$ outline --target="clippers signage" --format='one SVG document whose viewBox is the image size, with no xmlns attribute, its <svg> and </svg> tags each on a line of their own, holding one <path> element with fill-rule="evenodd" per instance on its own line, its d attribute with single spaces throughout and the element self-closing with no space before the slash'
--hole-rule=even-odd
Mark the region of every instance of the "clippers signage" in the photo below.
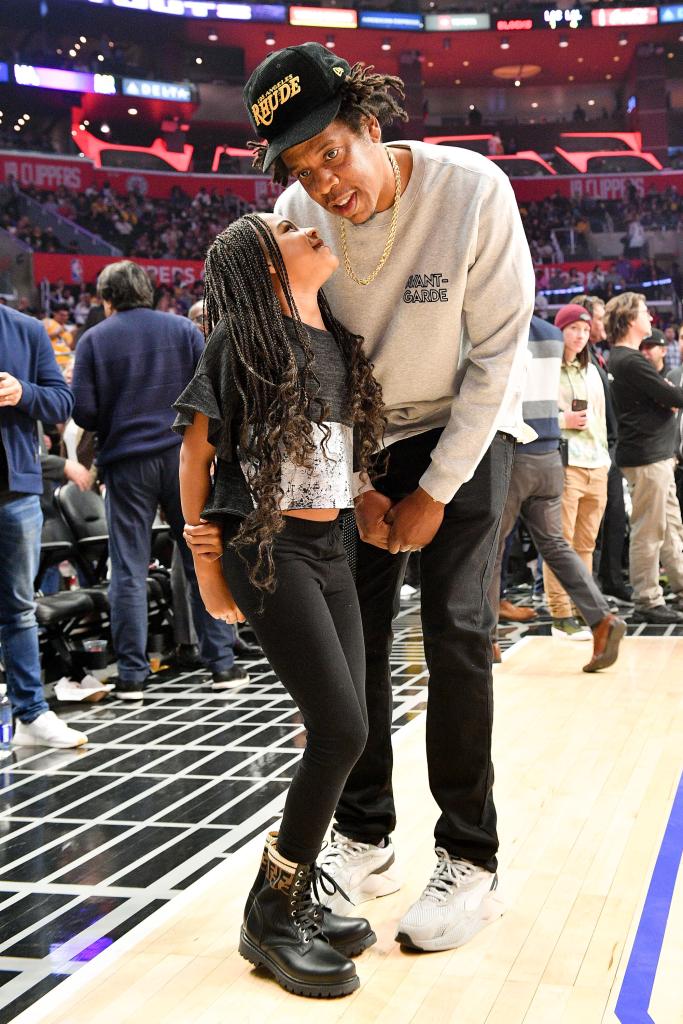
<svg viewBox="0 0 683 1024">
<path fill-rule="evenodd" d="M 177 102 L 193 102 L 194 96 L 193 86 L 177 83 L 159 82 L 142 79 L 123 78 L 122 83 L 122 92 L 124 96 L 133 97 L 141 99 L 158 99 Z"/>
<path fill-rule="evenodd" d="M 51 190 L 62 187 L 75 191 L 82 191 L 94 182 L 92 165 L 84 161 L 74 160 L 25 157 L 15 153 L 9 154 L 0 154 L 0 182 L 14 179 L 21 188 L 30 187 Z"/>
<path fill-rule="evenodd" d="M 353 29 L 357 28 L 357 11 L 350 9 L 333 9 L 294 6 L 289 8 L 289 22 L 291 26 L 300 27 L 341 28 Z"/>
<path fill-rule="evenodd" d="M 76 258 L 69 255 L 34 253 L 33 258 L 34 279 L 37 283 L 44 280 L 53 282 L 62 278 L 66 284 L 93 284 L 104 267 L 117 261 L 120 257 L 107 257 L 88 255 L 80 255 Z M 203 262 L 183 260 L 155 260 L 136 258 L 135 262 L 146 270 L 157 284 L 172 285 L 179 279 L 185 285 L 190 285 L 203 278 Z"/>
<path fill-rule="evenodd" d="M 600 9 L 591 11 L 592 26 L 597 27 L 619 27 L 656 25 L 658 21 L 658 9 L 654 7 L 636 7 L 632 8 Z"/>
<path fill-rule="evenodd" d="M 659 8 L 659 20 L 660 24 L 667 24 L 683 22 L 683 5 L 666 5 Z"/>
<path fill-rule="evenodd" d="M 533 29 L 533 19 L 529 18 L 524 19 L 497 20 L 496 24 L 496 29 L 503 32 L 522 31 L 527 31 Z"/>
<path fill-rule="evenodd" d="M 74 92 L 105 95 L 115 95 L 117 91 L 115 79 L 113 75 L 98 74 L 15 64 L 14 69 L 14 77 L 17 85 L 28 86 Z"/>
<path fill-rule="evenodd" d="M 488 30 L 491 26 L 491 20 L 489 14 L 431 14 L 425 16 L 425 30 L 430 31 L 471 31 Z"/>
<path fill-rule="evenodd" d="M 406 31 L 421 31 L 424 26 L 423 18 L 420 14 L 383 12 L 379 11 L 360 11 L 359 16 L 359 28 Z"/>
<path fill-rule="evenodd" d="M 77 0 L 77 2 L 86 2 L 99 6 L 107 6 L 143 12 L 171 15 L 192 19 L 236 20 L 253 21 L 272 21 L 285 23 L 286 19 L 286 9 L 285 5 L 249 4 L 222 2 L 203 2 L 203 0 Z"/>
</svg>

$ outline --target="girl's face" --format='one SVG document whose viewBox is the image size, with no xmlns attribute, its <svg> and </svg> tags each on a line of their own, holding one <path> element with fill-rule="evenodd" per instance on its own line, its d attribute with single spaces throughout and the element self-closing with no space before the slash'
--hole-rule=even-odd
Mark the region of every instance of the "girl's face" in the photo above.
<svg viewBox="0 0 683 1024">
<path fill-rule="evenodd" d="M 565 361 L 570 362 L 583 350 L 588 342 L 590 334 L 590 324 L 584 321 L 577 321 L 563 328 L 563 333 L 565 356 Z"/>
<path fill-rule="evenodd" d="M 319 236 L 315 228 L 300 228 L 287 219 L 272 213 L 266 213 L 259 215 L 270 229 L 279 247 L 292 287 L 296 288 L 302 285 L 316 292 L 338 267 L 340 261 Z"/>
</svg>

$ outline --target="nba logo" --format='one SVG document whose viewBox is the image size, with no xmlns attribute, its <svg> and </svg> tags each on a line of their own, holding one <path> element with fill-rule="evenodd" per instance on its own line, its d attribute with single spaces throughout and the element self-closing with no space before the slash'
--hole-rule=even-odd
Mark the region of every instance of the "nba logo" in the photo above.
<svg viewBox="0 0 683 1024">
<path fill-rule="evenodd" d="M 73 283 L 80 284 L 83 282 L 84 270 L 82 262 L 80 259 L 72 259 L 70 266 L 71 279 Z"/>
</svg>

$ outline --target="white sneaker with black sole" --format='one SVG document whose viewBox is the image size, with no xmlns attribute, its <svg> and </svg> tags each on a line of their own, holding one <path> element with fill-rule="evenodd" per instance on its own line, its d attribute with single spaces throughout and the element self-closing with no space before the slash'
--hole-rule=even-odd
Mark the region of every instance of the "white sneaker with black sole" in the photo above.
<svg viewBox="0 0 683 1024">
<path fill-rule="evenodd" d="M 133 681 L 123 680 L 117 678 L 113 680 L 114 684 L 113 696 L 123 700 L 140 701 L 144 700 L 145 692 L 146 688 L 145 681 Z"/>
<path fill-rule="evenodd" d="M 497 875 L 463 859 L 451 857 L 445 849 L 436 847 L 437 864 L 428 884 L 420 897 L 400 920 L 395 940 L 405 947 L 426 951 L 441 951 L 464 945 L 485 926 L 500 917 L 505 908 L 497 892 Z"/>
<path fill-rule="evenodd" d="M 26 724 L 17 719 L 12 743 L 13 746 L 24 746 L 31 747 L 42 746 L 60 749 L 67 749 L 81 746 L 88 743 L 87 735 L 71 728 L 51 710 L 42 714 L 32 722 Z"/>
<path fill-rule="evenodd" d="M 213 673 L 211 687 L 213 691 L 229 690 L 250 683 L 250 677 L 247 671 L 236 664 L 229 669 Z"/>
<path fill-rule="evenodd" d="M 322 869 L 331 876 L 348 899 L 338 892 L 320 899 L 334 914 L 347 915 L 357 905 L 374 898 L 391 894 L 400 888 L 401 880 L 396 870 L 394 849 L 389 839 L 384 846 L 355 841 L 333 830 L 329 846 L 323 852 L 319 863 Z"/>
</svg>

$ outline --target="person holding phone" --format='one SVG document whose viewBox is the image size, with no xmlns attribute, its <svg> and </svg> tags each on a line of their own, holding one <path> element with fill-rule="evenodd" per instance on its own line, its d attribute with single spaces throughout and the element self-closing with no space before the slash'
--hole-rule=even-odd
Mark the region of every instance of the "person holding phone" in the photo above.
<svg viewBox="0 0 683 1024">
<path fill-rule="evenodd" d="M 571 303 L 558 310 L 554 324 L 562 331 L 564 348 L 560 375 L 559 424 L 561 429 L 564 470 L 564 487 L 562 499 L 562 516 L 563 534 L 584 563 L 588 572 L 592 574 L 592 561 L 598 533 L 607 501 L 607 480 L 610 463 L 608 443 L 604 388 L 598 370 L 592 362 L 588 345 L 591 327 L 591 315 L 581 306 Z M 549 566 L 544 564 L 544 582 L 548 605 L 553 619 L 552 634 L 574 640 L 592 640 L 592 634 L 587 625 L 573 616 L 570 598 Z"/>
</svg>

